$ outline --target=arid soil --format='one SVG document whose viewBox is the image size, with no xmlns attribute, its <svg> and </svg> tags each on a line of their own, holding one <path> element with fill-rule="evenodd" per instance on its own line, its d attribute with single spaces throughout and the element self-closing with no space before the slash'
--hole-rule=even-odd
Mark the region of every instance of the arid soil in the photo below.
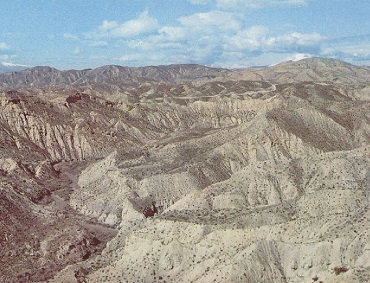
<svg viewBox="0 0 370 283">
<path fill-rule="evenodd" d="M 238 70 L 217 69 L 196 65 L 180 65 L 134 68 L 107 66 L 92 70 L 62 71 L 47 67 L 37 67 L 19 72 L 0 75 L 0 282 L 113 282 L 272 282 L 324 282 L 370 282 L 370 192 L 370 69 L 328 59 L 315 58 L 280 64 L 269 68 Z M 153 209 L 152 202 L 159 213 L 146 218 L 143 210 Z"/>
</svg>

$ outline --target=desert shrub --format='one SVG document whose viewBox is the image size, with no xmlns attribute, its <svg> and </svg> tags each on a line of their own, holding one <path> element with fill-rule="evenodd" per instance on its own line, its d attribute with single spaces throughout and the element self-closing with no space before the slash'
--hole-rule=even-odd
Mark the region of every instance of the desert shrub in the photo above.
<svg viewBox="0 0 370 283">
<path fill-rule="evenodd" d="M 337 275 L 341 274 L 339 273 L 343 273 L 349 270 L 345 267 L 341 266 L 342 267 L 335 267 L 334 269 L 334 273 Z"/>
</svg>

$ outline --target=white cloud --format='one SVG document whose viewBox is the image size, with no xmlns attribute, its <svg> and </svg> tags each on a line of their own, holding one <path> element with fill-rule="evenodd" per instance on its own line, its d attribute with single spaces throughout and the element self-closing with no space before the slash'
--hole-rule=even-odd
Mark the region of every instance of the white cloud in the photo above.
<svg viewBox="0 0 370 283">
<path fill-rule="evenodd" d="M 204 13 L 199 13 L 184 17 L 179 18 L 178 20 L 183 26 L 191 29 L 191 32 L 197 31 L 206 32 L 227 32 L 239 30 L 242 26 L 242 22 L 237 18 L 236 14 L 220 11 L 211 11 Z"/>
<path fill-rule="evenodd" d="M 326 39 L 318 33 L 307 34 L 303 34 L 296 32 L 277 35 L 272 35 L 267 27 L 261 26 L 253 26 L 249 28 L 238 32 L 234 35 L 227 36 L 227 40 L 225 43 L 225 50 L 236 50 L 259 51 L 263 52 L 280 51 L 289 51 L 293 48 L 308 48 L 317 46 Z"/>
<path fill-rule="evenodd" d="M 274 44 L 278 45 L 287 46 L 314 46 L 321 42 L 326 38 L 317 33 L 306 34 L 302 34 L 297 32 L 293 32 L 293 33 L 286 34 L 278 36 L 274 38 Z"/>
<path fill-rule="evenodd" d="M 138 18 L 131 20 L 125 22 L 121 24 L 115 21 L 109 21 L 105 20 L 101 26 L 99 26 L 97 30 L 84 34 L 86 38 L 122 38 L 129 38 L 141 35 L 149 34 L 153 32 L 158 31 L 159 27 L 158 21 L 154 18 L 150 16 L 148 11 L 146 10 L 140 14 Z"/>
<path fill-rule="evenodd" d="M 9 62 L 2 62 L 1 64 L 6 67 L 29 67 L 29 66 L 21 64 L 17 64 Z"/>
<path fill-rule="evenodd" d="M 9 48 L 6 43 L 2 42 L 0 44 L 0 50 L 8 50 Z"/>
<path fill-rule="evenodd" d="M 238 51 L 242 50 L 247 51 L 251 51 L 260 50 L 266 46 L 269 41 L 268 37 L 269 29 L 263 26 L 253 26 L 247 29 L 239 31 L 233 35 L 227 36 L 226 40 L 224 44 L 225 49 L 230 51 L 231 50 Z"/>
<path fill-rule="evenodd" d="M 158 29 L 159 27 L 157 20 L 154 18 L 150 17 L 148 11 L 145 11 L 136 19 L 128 21 L 117 27 L 113 29 L 110 33 L 112 35 L 120 37 L 129 37 L 152 32 Z"/>
<path fill-rule="evenodd" d="M 216 0 L 217 4 L 217 7 L 223 9 L 236 9 L 238 10 L 248 8 L 256 9 L 268 7 L 279 6 L 300 6 L 307 5 L 308 1 L 309 0 Z"/>
<path fill-rule="evenodd" d="M 129 41 L 124 43 L 127 47 L 133 49 L 137 52 L 137 51 L 144 52 L 160 52 L 166 54 L 174 52 L 187 50 L 189 48 L 188 44 L 180 42 L 176 40 L 172 41 L 166 39 L 166 37 L 160 35 L 158 36 L 152 36 L 145 39 L 137 39 Z"/>
<path fill-rule="evenodd" d="M 245 14 L 236 11 L 215 10 L 207 12 L 194 14 L 178 18 L 177 25 L 160 26 L 157 20 L 149 15 L 147 10 L 136 18 L 122 23 L 106 20 L 92 32 L 85 34 L 85 38 L 82 42 L 86 48 L 90 46 L 109 46 L 113 48 L 116 60 L 128 65 L 138 65 L 177 63 L 197 63 L 216 66 L 241 67 L 252 65 L 268 65 L 278 63 L 285 60 L 296 60 L 319 55 L 327 39 L 319 33 L 302 33 L 297 31 L 285 32 L 276 32 L 265 26 L 246 26 Z M 250 1 L 232 0 L 228 1 L 217 0 L 219 5 L 228 3 L 232 6 L 243 2 L 243 8 L 257 3 L 261 7 L 281 5 L 293 5 L 306 4 L 307 0 L 272 0 Z M 357 54 L 365 54 L 365 47 L 356 49 Z M 195 0 L 194 4 L 204 2 Z M 338 52 L 337 48 L 332 52 Z"/>
<path fill-rule="evenodd" d="M 161 28 L 160 27 L 159 32 L 160 36 L 164 39 L 172 41 L 177 41 L 185 39 L 187 36 L 187 32 L 185 28 L 183 27 L 175 27 L 165 26 Z"/>
<path fill-rule="evenodd" d="M 293 60 L 311 54 L 313 50 L 320 50 L 320 45 L 325 41 L 324 37 L 317 33 L 306 33 L 293 32 L 280 34 L 274 33 L 265 26 L 252 26 L 244 29 L 244 23 L 239 14 L 222 11 L 212 11 L 205 13 L 198 13 L 178 19 L 179 25 L 175 26 L 166 26 L 159 28 L 157 33 L 128 41 L 124 39 L 121 43 L 121 48 L 130 48 L 135 53 L 123 56 L 118 60 L 128 63 L 132 62 L 138 65 L 141 57 L 144 64 L 148 64 L 146 58 L 152 58 L 151 63 L 159 59 L 168 61 L 172 58 L 182 59 L 186 62 L 197 63 L 212 65 L 242 66 L 255 63 L 251 58 L 257 58 L 263 62 L 276 63 L 270 57 L 262 56 L 264 54 L 273 54 L 281 60 Z M 145 56 L 138 55 L 137 51 Z"/>
</svg>

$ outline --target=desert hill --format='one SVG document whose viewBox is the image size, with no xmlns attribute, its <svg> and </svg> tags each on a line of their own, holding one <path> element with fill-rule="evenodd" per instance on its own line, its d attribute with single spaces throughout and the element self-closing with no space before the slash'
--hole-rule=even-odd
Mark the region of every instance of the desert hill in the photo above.
<svg viewBox="0 0 370 283">
<path fill-rule="evenodd" d="M 287 62 L 267 68 L 238 70 L 217 69 L 196 65 L 178 65 L 132 68 L 117 66 L 107 66 L 95 69 L 61 71 L 48 67 L 37 67 L 19 72 L 0 75 L 1 98 L 0 103 L 0 194 L 0 233 L 1 281 L 6 282 L 262 282 L 370 282 L 369 221 L 370 149 L 370 68 L 358 67 L 337 60 L 314 58 L 293 62 Z M 145 218 L 143 211 L 154 202 L 159 212 L 152 218 Z"/>
</svg>

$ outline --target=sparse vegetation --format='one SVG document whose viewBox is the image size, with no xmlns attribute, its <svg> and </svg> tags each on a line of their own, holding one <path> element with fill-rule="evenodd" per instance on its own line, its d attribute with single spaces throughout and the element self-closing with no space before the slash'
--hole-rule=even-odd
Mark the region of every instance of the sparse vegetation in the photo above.
<svg viewBox="0 0 370 283">
<path fill-rule="evenodd" d="M 344 273 L 348 271 L 348 268 L 347 268 L 343 266 L 337 266 L 339 267 L 334 267 L 334 271 L 335 275 L 340 275 L 338 274 Z"/>
</svg>

